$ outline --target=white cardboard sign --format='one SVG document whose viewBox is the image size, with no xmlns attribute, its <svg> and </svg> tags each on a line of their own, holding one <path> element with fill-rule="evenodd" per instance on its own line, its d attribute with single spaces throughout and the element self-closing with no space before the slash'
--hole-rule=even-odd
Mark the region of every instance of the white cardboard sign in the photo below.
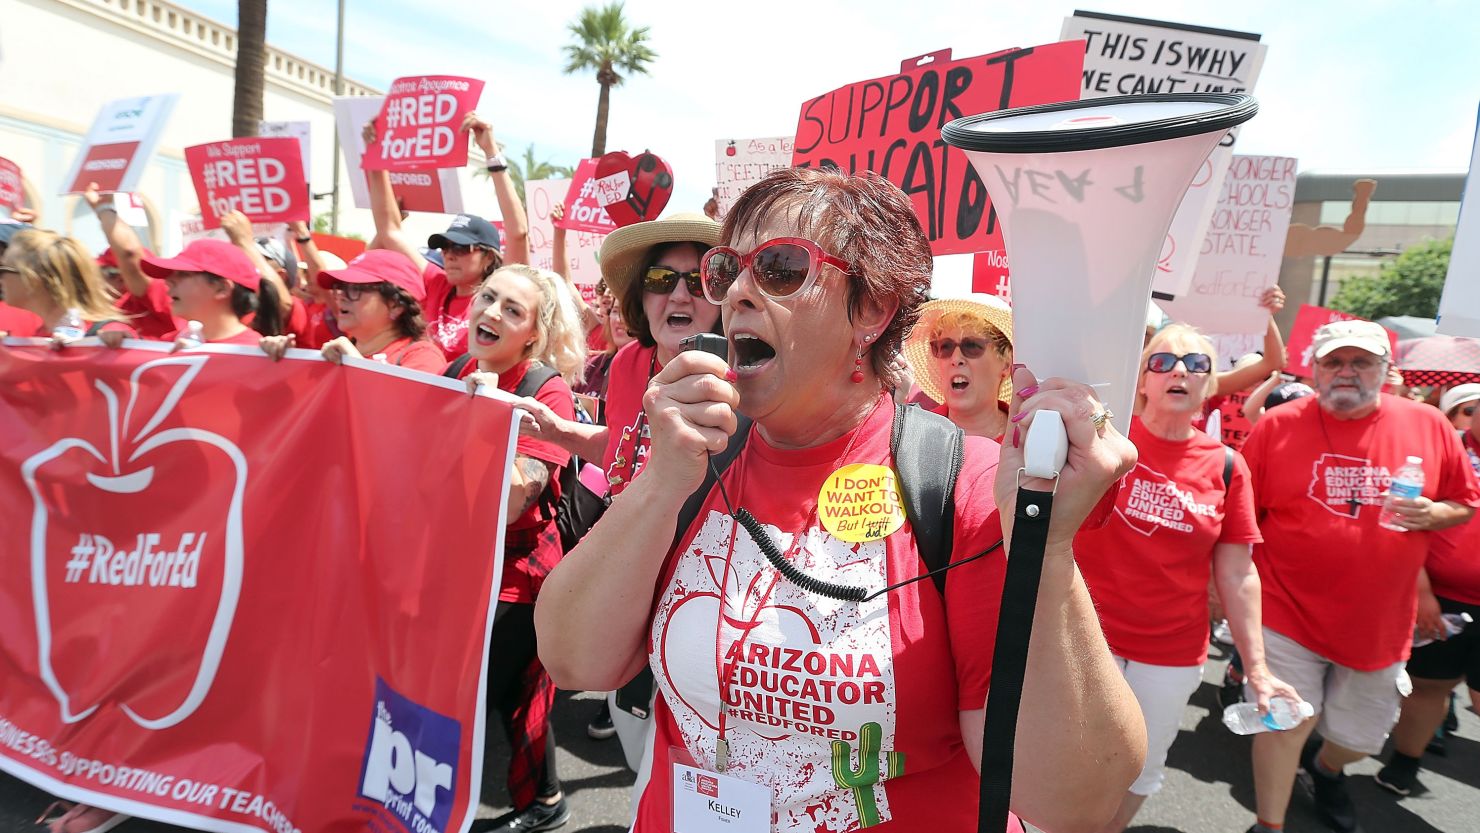
<svg viewBox="0 0 1480 833">
<path fill-rule="evenodd" d="M 64 183 L 62 195 L 83 193 L 93 181 L 98 183 L 102 192 L 135 192 L 144 168 L 154 154 L 166 122 L 180 95 L 172 93 L 115 100 L 102 107 L 85 137 Z"/>
<path fill-rule="evenodd" d="M 1440 303 L 1437 330 L 1442 334 L 1465 337 L 1480 337 L 1480 124 L 1477 124 L 1477 132 L 1445 284 Z"/>
</svg>

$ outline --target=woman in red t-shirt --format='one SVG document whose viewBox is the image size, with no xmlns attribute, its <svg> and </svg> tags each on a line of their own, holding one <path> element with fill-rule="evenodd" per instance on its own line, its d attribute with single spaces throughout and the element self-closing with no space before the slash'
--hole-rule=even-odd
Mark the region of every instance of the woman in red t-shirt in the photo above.
<svg viewBox="0 0 1480 833">
<path fill-rule="evenodd" d="M 283 328 L 282 307 L 276 285 L 264 279 L 251 259 L 237 247 L 227 242 L 213 239 L 202 239 L 191 242 L 174 258 L 147 256 L 140 261 L 145 275 L 164 280 L 168 286 L 172 313 L 176 318 L 201 323 L 205 343 L 257 345 L 262 337 L 281 334 Z M 165 337 L 178 343 L 183 333 L 177 332 Z"/>
<path fill-rule="evenodd" d="M 702 260 L 703 292 L 722 309 L 732 365 L 703 351 L 680 352 L 663 366 L 642 396 L 652 449 L 648 463 L 548 579 L 536 615 L 544 659 L 561 688 L 614 689 L 648 666 L 657 680 L 651 777 L 640 794 L 636 833 L 699 829 L 718 802 L 755 819 L 747 829 L 856 831 L 885 822 L 896 833 L 961 833 L 977 828 L 978 773 L 994 631 L 1005 566 L 994 487 L 1011 519 L 1022 452 L 983 439 L 969 436 L 955 495 L 954 562 L 943 598 L 924 572 L 912 529 L 899 509 L 890 444 L 899 345 L 933 273 L 930 247 L 907 196 L 883 178 L 821 169 L 776 170 L 741 196 L 726 220 L 723 243 Z M 1112 664 L 1069 548 L 1073 533 L 1135 455 L 1104 418 L 1088 387 L 1049 379 L 1012 410 L 1020 426 L 1043 407 L 1087 416 L 1066 421 L 1071 449 L 1057 485 L 1048 539 L 1018 729 L 1020 737 L 1012 802 L 1025 818 L 1048 830 L 1087 829 L 1110 818 L 1122 791 L 1139 769 L 1143 731 L 1129 691 Z M 756 420 L 746 442 L 687 529 L 675 529 L 675 517 L 706 476 L 708 454 L 722 450 L 737 426 L 737 408 Z M 867 589 L 864 601 L 842 601 L 783 577 L 760 551 L 762 539 L 811 579 Z M 752 512 L 745 534 L 737 531 L 730 504 Z"/>
<path fill-rule="evenodd" d="M 570 461 L 567 451 L 537 437 L 523 436 L 518 441 L 509 487 L 502 581 L 493 627 L 487 684 L 487 706 L 501 717 L 505 732 L 517 751 L 507 781 L 517 816 L 509 830 L 545 830 L 564 824 L 570 816 L 555 769 L 555 743 L 548 719 L 555 691 L 539 661 L 533 625 L 533 607 L 546 577 L 563 556 L 551 509 L 560 496 L 560 471 Z M 529 371 L 545 366 L 556 371 L 531 398 L 562 419 L 575 419 L 571 384 L 579 380 L 585 357 L 584 332 L 574 307 L 561 301 L 558 274 L 517 263 L 497 270 L 478 287 L 469 310 L 468 357 L 449 365 L 448 374 L 464 376 L 471 392 L 484 385 L 513 394 Z"/>
<path fill-rule="evenodd" d="M 1148 744 L 1145 768 L 1124 798 L 1110 831 L 1124 831 L 1145 800 L 1161 788 L 1167 753 L 1178 732 L 1183 708 L 1201 681 L 1201 669 L 1208 650 L 1208 587 L 1211 576 L 1224 605 L 1236 645 L 1243 659 L 1246 678 L 1263 712 L 1273 696 L 1301 699 L 1294 689 L 1271 675 L 1266 667 L 1261 627 L 1259 578 L 1252 561 L 1252 545 L 1262 540 L 1255 519 L 1250 474 L 1242 456 L 1193 426 L 1206 399 L 1216 388 L 1214 348 L 1208 339 L 1187 325 L 1172 324 L 1158 332 L 1145 347 L 1137 389 L 1137 412 L 1128 435 L 1139 451 L 1138 462 L 1120 490 L 1113 518 L 1103 528 L 1081 531 L 1074 540 L 1080 566 L 1117 665 L 1135 694 L 1146 724 Z"/>
<path fill-rule="evenodd" d="M 948 417 L 968 434 L 1002 441 L 1008 425 L 1007 406 L 1012 394 L 1011 373 L 1013 358 L 1011 307 L 997 296 L 975 293 L 967 298 L 933 300 L 921 305 L 920 318 L 902 348 L 921 393 L 942 405 L 936 412 Z"/>
<path fill-rule="evenodd" d="M 347 356 L 357 358 L 371 357 L 391 365 L 438 375 L 445 366 L 441 351 L 425 338 L 426 326 L 420 304 L 424 294 L 420 275 L 409 260 L 398 252 L 387 250 L 370 250 L 357 257 L 343 269 L 320 271 L 316 279 L 319 285 L 332 290 L 336 305 L 335 318 L 346 335 L 331 340 L 321 348 L 323 357 L 338 364 Z M 280 359 L 285 349 L 296 342 L 295 334 L 262 339 L 262 348 L 275 360 Z"/>
</svg>

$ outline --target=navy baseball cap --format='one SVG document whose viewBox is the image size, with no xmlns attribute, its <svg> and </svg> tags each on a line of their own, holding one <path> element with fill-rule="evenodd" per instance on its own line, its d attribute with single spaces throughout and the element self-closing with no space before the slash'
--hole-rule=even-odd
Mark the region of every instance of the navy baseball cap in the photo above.
<svg viewBox="0 0 1480 833">
<path fill-rule="evenodd" d="M 499 250 L 501 243 L 499 232 L 493 224 L 482 218 L 475 215 L 462 214 L 456 216 L 445 233 L 431 235 L 428 239 L 428 248 L 441 249 L 451 245 L 478 246 Z"/>
<path fill-rule="evenodd" d="M 8 247 L 13 236 L 20 231 L 34 228 L 30 225 L 6 221 L 0 221 L 0 247 Z"/>
<path fill-rule="evenodd" d="M 1267 395 L 1264 406 L 1266 410 L 1302 398 L 1313 395 L 1315 391 L 1309 386 L 1303 383 L 1295 382 L 1288 382 L 1278 386 Z"/>
</svg>

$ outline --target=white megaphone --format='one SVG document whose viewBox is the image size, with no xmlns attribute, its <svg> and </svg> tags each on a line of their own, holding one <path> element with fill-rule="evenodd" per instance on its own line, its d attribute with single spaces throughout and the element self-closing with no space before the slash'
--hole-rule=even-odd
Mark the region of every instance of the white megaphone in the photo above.
<svg viewBox="0 0 1480 833">
<path fill-rule="evenodd" d="M 1010 264 L 1015 356 L 1041 377 L 1062 377 L 1093 385 L 1122 433 L 1128 432 L 1151 284 L 1171 221 L 1196 172 L 1228 131 L 1256 115 L 1258 102 L 1247 94 L 1170 94 L 1115 97 L 1011 109 L 954 120 L 942 128 L 943 141 L 964 151 L 987 189 L 1001 226 Z M 1068 443 L 1058 414 L 1046 410 L 1036 416 L 1025 447 L 1025 472 L 1033 477 L 1054 478 L 1063 467 Z"/>
</svg>

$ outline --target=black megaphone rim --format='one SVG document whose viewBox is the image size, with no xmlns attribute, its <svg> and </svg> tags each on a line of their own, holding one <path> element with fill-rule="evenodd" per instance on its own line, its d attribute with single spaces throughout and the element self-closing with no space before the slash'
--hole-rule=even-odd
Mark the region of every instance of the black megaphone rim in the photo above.
<svg viewBox="0 0 1480 833">
<path fill-rule="evenodd" d="M 1240 93 L 1186 93 L 1129 95 L 1020 107 L 956 119 L 944 125 L 940 133 L 947 144 L 965 151 L 999 153 L 1046 153 L 1096 150 L 1180 138 L 1231 129 L 1251 119 L 1258 111 L 1258 101 L 1251 95 Z M 1200 103 L 1223 105 L 1218 109 L 1172 117 L 1070 130 L 1038 130 L 987 132 L 971 129 L 981 123 L 1028 115 L 1133 104 L 1159 104 L 1164 103 Z"/>
</svg>

